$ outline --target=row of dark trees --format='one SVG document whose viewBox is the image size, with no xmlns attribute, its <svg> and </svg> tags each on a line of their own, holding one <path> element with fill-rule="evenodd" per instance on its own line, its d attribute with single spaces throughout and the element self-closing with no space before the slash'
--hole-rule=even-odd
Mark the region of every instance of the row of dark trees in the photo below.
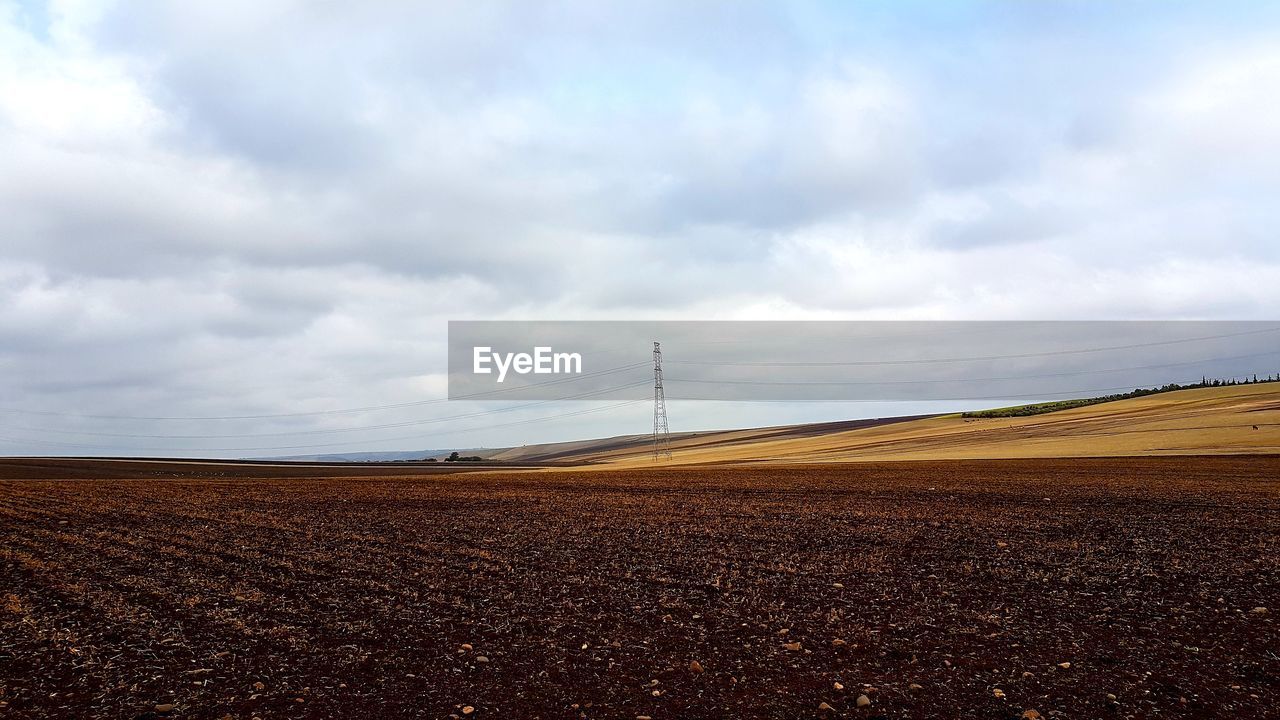
<svg viewBox="0 0 1280 720">
<path fill-rule="evenodd" d="M 1198 384 L 1192 384 L 1180 387 L 1184 388 L 1211 387 L 1243 385 L 1255 384 L 1280 381 L 1280 374 L 1265 376 L 1261 378 L 1255 373 L 1251 377 L 1223 379 L 1212 379 L 1202 376 L 1202 381 Z"/>
<path fill-rule="evenodd" d="M 480 462 L 485 460 L 480 456 L 461 456 L 457 451 L 453 451 L 449 456 L 444 459 L 445 462 Z M 428 457 L 420 460 L 408 459 L 393 461 L 396 462 L 439 462 L 438 458 Z"/>
<path fill-rule="evenodd" d="M 960 415 L 965 418 L 990 418 L 1031 416 L 1102 403 L 1135 398 L 1187 389 L 1259 384 L 1264 383 L 1280 382 L 1280 374 L 1270 375 L 1263 377 L 1255 375 L 1214 380 L 1202 375 L 1202 382 L 1186 384 L 1170 383 L 1162 386 L 1136 389 L 1132 391 L 1096 397 L 1054 401 L 1004 408 L 965 412 Z"/>
</svg>

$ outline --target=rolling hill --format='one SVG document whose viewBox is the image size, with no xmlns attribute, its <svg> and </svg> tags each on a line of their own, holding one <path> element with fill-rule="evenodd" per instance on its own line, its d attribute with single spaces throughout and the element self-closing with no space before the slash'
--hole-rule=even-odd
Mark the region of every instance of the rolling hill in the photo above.
<svg viewBox="0 0 1280 720">
<path fill-rule="evenodd" d="M 1227 454 L 1280 454 L 1280 384 L 1270 384 L 1191 389 L 1025 417 L 991 418 L 963 418 L 959 414 L 895 418 L 671 435 L 672 458 L 663 464 L 855 462 L 859 461 Z M 490 455 L 499 460 L 576 462 L 615 467 L 653 464 L 648 435 L 634 435 L 602 439 L 511 448 Z"/>
</svg>

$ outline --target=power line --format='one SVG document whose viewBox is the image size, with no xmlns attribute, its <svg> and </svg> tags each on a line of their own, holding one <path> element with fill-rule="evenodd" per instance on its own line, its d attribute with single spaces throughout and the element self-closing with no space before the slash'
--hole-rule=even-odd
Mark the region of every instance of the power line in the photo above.
<svg viewBox="0 0 1280 720">
<path fill-rule="evenodd" d="M 61 447 L 139 451 L 217 452 L 245 452 L 350 447 L 349 443 L 331 443 L 283 446 L 214 448 L 139 447 L 119 448 L 117 446 L 62 442 L 0 436 L 0 441 L 21 444 L 27 443 Z M 596 408 L 592 408 L 536 418 L 532 418 L 474 428 L 463 428 L 432 433 L 384 438 L 366 442 L 389 442 L 441 436 L 466 432 L 478 432 L 497 428 L 517 426 L 605 411 L 647 402 L 644 398 Z"/>
<path fill-rule="evenodd" d="M 249 415 L 201 416 L 166 416 L 108 415 L 32 410 L 17 408 L 0 408 L 0 412 L 40 416 L 69 417 L 88 419 L 125 420 L 206 421 L 265 419 L 318 416 L 336 414 L 344 414 L 423 406 L 453 401 L 472 399 L 554 385 L 613 374 L 648 366 L 647 360 L 601 371 L 584 373 L 548 381 L 461 395 L 450 398 L 437 398 L 391 404 L 317 411 Z"/>
<path fill-rule="evenodd" d="M 112 420 L 214 421 L 289 418 L 368 412 L 424 406 L 459 400 L 483 398 L 532 388 L 549 386 L 622 372 L 645 366 L 647 362 L 638 362 L 609 369 L 511 388 L 503 388 L 447 398 L 437 398 L 399 403 L 327 410 L 283 413 L 233 415 L 177 416 L 112 415 L 64 412 L 18 408 L 0 408 L 0 412 L 38 416 Z M 1119 346 L 1017 354 L 948 358 L 874 361 L 812 362 L 758 362 L 667 360 L 669 364 L 757 367 L 791 367 L 902 365 L 964 362 L 1053 356 L 1161 346 L 1266 333 L 1280 331 L 1279 327 L 1242 332 Z M 705 382 L 686 379 L 684 382 Z"/>
<path fill-rule="evenodd" d="M 982 396 L 914 398 L 907 400 L 898 399 L 888 400 L 835 400 L 826 402 L 854 403 L 885 402 L 920 402 L 1021 399 L 1024 398 L 1045 398 L 1061 395 L 1077 396 L 1092 393 L 1104 393 L 1120 391 L 1130 391 L 1142 388 L 1135 388 L 1132 384 L 1124 386 L 1026 394 L 1003 394 Z M 740 399 L 712 398 L 675 396 L 679 399 L 684 400 L 714 402 L 744 402 Z M 783 400 L 763 399 L 753 399 L 746 402 L 806 402 L 792 399 Z M 1174 383 L 1175 384 L 1190 384 L 1199 380 Z"/>
<path fill-rule="evenodd" d="M 1114 346 L 1001 355 L 923 359 L 859 361 L 804 362 L 768 361 L 761 362 L 725 361 L 672 360 L 669 364 L 757 367 L 807 367 L 905 365 L 950 363 L 1031 358 L 1103 352 L 1119 350 L 1173 345 L 1208 340 L 1246 336 L 1280 331 L 1280 326 L 1264 329 L 1217 335 Z"/>
<path fill-rule="evenodd" d="M 1280 355 L 1280 351 L 1270 351 L 1262 353 L 1214 358 L 1187 362 L 1081 371 L 1027 375 L 974 378 L 963 378 L 928 380 L 845 381 L 841 380 L 825 381 L 775 381 L 753 380 L 726 380 L 683 378 L 667 378 L 669 382 L 683 383 L 782 386 L 803 386 L 807 385 L 824 386 L 898 385 L 939 384 L 1049 378 L 1112 373 L 1119 372 L 1199 365 L 1208 363 Z"/>
<path fill-rule="evenodd" d="M 5 427 L 21 431 L 73 435 L 124 438 L 206 440 L 218 439 L 283 437 L 298 435 L 310 435 L 368 431 L 422 425 L 484 416 L 570 400 L 579 400 L 649 384 L 646 380 L 624 385 L 605 388 L 578 394 L 465 414 L 366 426 L 257 433 L 223 434 L 154 434 L 118 433 L 78 430 L 63 430 L 10 425 Z"/>
</svg>

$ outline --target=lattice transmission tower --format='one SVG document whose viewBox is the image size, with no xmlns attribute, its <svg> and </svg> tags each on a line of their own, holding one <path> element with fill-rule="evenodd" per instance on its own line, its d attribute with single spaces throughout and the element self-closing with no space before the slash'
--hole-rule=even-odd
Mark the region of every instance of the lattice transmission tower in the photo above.
<svg viewBox="0 0 1280 720">
<path fill-rule="evenodd" d="M 653 344 L 654 380 L 654 422 L 653 445 L 653 457 L 655 461 L 664 458 L 671 459 L 668 423 L 663 384 L 662 369 L 662 357 L 660 343 L 656 341 Z"/>
</svg>

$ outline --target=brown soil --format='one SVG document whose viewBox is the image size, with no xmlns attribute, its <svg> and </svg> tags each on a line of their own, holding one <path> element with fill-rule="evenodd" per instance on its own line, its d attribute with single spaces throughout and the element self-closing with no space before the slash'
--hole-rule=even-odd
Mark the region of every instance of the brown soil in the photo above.
<svg viewBox="0 0 1280 720">
<path fill-rule="evenodd" d="M 241 465 L 216 477 L 152 475 L 136 480 L 0 480 L 0 718 L 458 717 L 485 718 L 1018 718 L 1033 709 L 1046 718 L 1269 717 L 1280 702 L 1280 457 L 1241 457 L 976 461 L 574 472 L 546 471 L 366 478 L 255 478 L 266 471 Z"/>
</svg>

